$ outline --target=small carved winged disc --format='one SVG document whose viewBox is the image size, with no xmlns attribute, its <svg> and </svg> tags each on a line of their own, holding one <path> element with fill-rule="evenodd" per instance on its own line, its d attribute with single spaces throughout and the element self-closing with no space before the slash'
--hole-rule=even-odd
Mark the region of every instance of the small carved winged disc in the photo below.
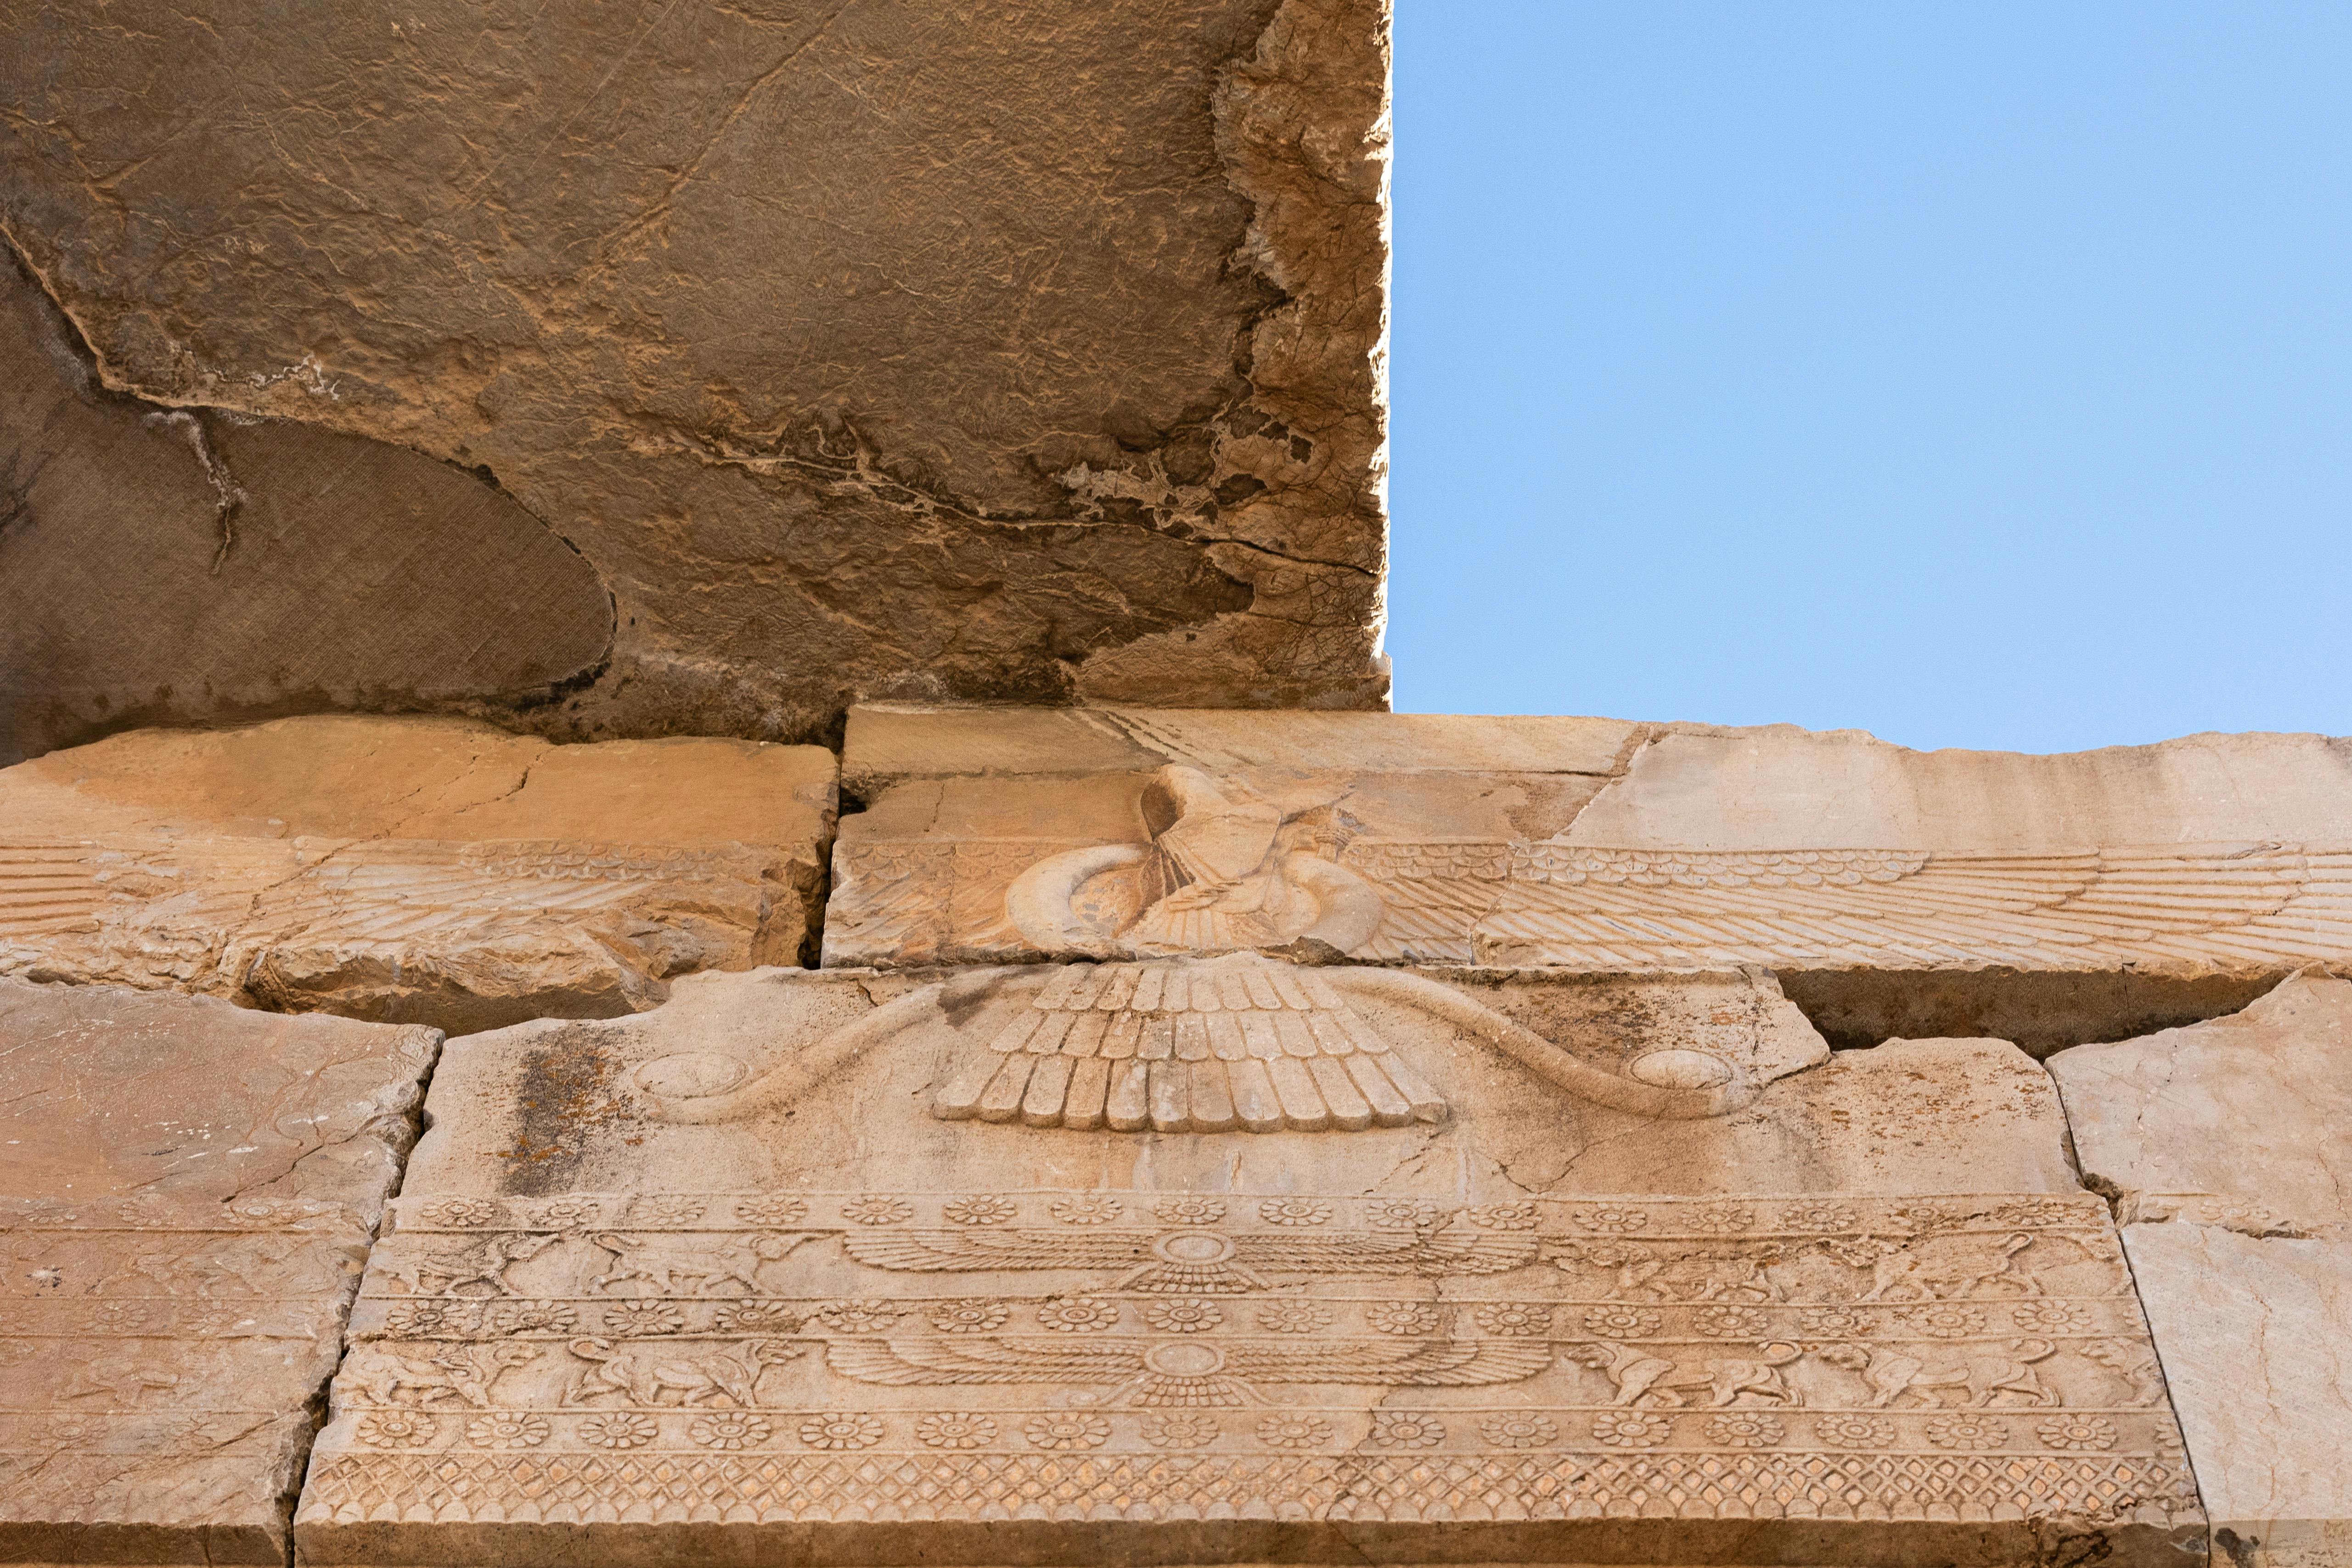
<svg viewBox="0 0 2352 1568">
<path fill-rule="evenodd" d="M 1546 1370 L 1551 1363 L 1551 1348 L 1545 1341 L 1394 1340 L 1325 1339 L 1307 1344 L 1249 1341 L 1210 1343 L 1190 1340 L 1072 1343 L 1042 1338 L 1009 1337 L 960 1341 L 931 1338 L 833 1341 L 826 1350 L 830 1368 L 866 1382 L 897 1385 L 1052 1383 L 1111 1386 L 1085 1402 L 1098 1405 L 1128 1402 L 1139 1406 L 1236 1406 L 1256 1398 L 1252 1384 L 1309 1384 L 1426 1387 L 1486 1385 L 1518 1381 Z"/>
<path fill-rule="evenodd" d="M 877 1267 L 922 1272 L 1076 1270 L 1120 1270 L 1104 1288 L 1172 1294 L 1234 1294 L 1267 1288 L 1277 1276 L 1308 1279 L 1329 1276 L 1429 1278 L 1499 1273 L 1535 1263 L 1538 1242 L 1529 1234 L 1466 1233 L 1459 1230 L 1320 1231 L 1307 1234 L 1129 1229 L 1084 1232 L 1019 1229 L 977 1231 L 920 1230 L 845 1235 L 843 1244 L 854 1260 Z"/>
</svg>

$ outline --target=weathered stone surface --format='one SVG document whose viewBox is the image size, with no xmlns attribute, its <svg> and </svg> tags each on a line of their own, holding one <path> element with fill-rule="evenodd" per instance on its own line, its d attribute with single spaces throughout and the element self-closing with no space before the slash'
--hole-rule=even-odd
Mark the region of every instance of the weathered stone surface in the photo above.
<svg viewBox="0 0 2352 1568">
<path fill-rule="evenodd" d="M 592 678 L 613 641 L 613 603 L 589 564 L 511 499 L 478 477 L 411 451 L 289 422 L 170 408 L 104 390 L 73 329 L 9 255 L 0 254 L 0 765 L 136 725 L 359 707 L 422 708 L 552 701 L 565 683 Z"/>
<path fill-rule="evenodd" d="M 13 7 L 0 79 L 0 215 L 37 274 L 86 333 L 109 385 L 173 404 L 296 419 L 478 466 L 583 552 L 619 600 L 618 643 L 601 679 L 530 721 L 571 737 L 692 731 L 798 740 L 828 732 L 857 695 L 1365 706 L 1382 702 L 1387 17 L 1381 0 L 1118 0 L 985 6 L 422 0 L 399 13 L 336 6 L 293 30 L 268 8 L 126 0 L 109 10 L 37 0 Z"/>
<path fill-rule="evenodd" d="M 1063 710 L 879 704 L 861 705 L 851 716 L 844 754 L 844 790 L 869 802 L 898 784 L 950 779 L 1052 778 L 1152 771 L 1172 763 L 1211 771 L 1289 768 L 1373 773 L 1490 773 L 1554 778 L 1567 793 L 1556 811 L 1565 827 L 1663 727 L 1584 716 L 1489 716 L 1422 714 L 1283 713 L 1116 707 Z"/>
<path fill-rule="evenodd" d="M 2114 1196 L 2125 1222 L 2179 1219 L 2221 1225 L 2255 1236 L 2284 1235 L 2352 1240 L 2352 982 L 2308 974 L 2295 976 L 2234 1016 L 2125 1042 L 2080 1047 L 2052 1057 L 2084 1171 Z"/>
<path fill-rule="evenodd" d="M 0 980 L 0 1559 L 10 1562 L 275 1563 L 285 1562 L 290 1504 L 366 1246 L 396 1176 L 438 1034 L 333 1019 L 271 1017 L 208 998 Z"/>
<path fill-rule="evenodd" d="M 2115 1197 L 2129 1258 L 2177 1402 L 2213 1529 L 2216 1559 L 2297 1568 L 2352 1563 L 2352 982 L 2297 976 L 2237 1016 L 2123 1043 L 2083 1046 L 2052 1057 L 2086 1177 Z"/>
<path fill-rule="evenodd" d="M 2230 1009 L 2296 965 L 2352 956 L 2352 765 L 2344 744 L 2311 736 L 2217 737 L 2067 757 L 1906 751 L 1860 736 L 1641 726 L 1600 720 L 1101 710 L 1074 714 L 859 708 L 848 727 L 844 779 L 869 809 L 846 820 L 837 842 L 826 961 L 864 964 L 1294 947 L 1363 959 L 1642 972 L 1759 964 L 1799 977 L 1791 992 L 1841 1019 L 1841 1037 L 1961 1033 L 1995 1022 L 2042 1049 L 2145 1022 Z M 2002 981 L 2016 975 L 2084 976 L 2078 1007 L 2053 986 L 2003 1001 Z M 1979 979 L 1890 984 L 1889 973 Z"/>
<path fill-rule="evenodd" d="M 465 1031 L 543 1016 L 604 1016 L 657 1003 L 676 973 L 799 960 L 814 937 L 834 800 L 834 759 L 821 748 L 698 738 L 557 746 L 463 720 L 312 716 L 220 732 L 138 731 L 0 770 L 0 974 L 213 993 L 278 1010 L 322 1010 Z"/>
<path fill-rule="evenodd" d="M 2123 1228 L 2130 1263 L 2189 1447 L 2190 1461 L 2212 1523 L 2214 1560 L 2242 1568 L 2339 1568 L 2352 1562 L 2352 1480 L 2347 1480 L 2346 1455 L 2352 1452 L 2352 1375 L 2347 1372 L 2347 1346 L 2352 1343 L 2352 1247 L 2339 1241 L 2258 1239 L 2224 1226 L 2180 1222 L 2131 1224 Z"/>
<path fill-rule="evenodd" d="M 1304 968 L 1237 954 L 1215 959 L 917 974 L 770 972 L 687 978 L 663 1009 L 613 1022 L 541 1022 L 452 1044 L 390 1236 L 373 1258 L 296 1527 L 309 1563 L 702 1562 L 1292 1562 L 2172 1563 L 2205 1531 L 2105 1208 L 2074 1185 L 2047 1075 L 1997 1041 L 1915 1041 L 1823 1061 L 1821 1042 L 1759 974 L 1674 980 L 1478 979 L 1383 968 Z"/>
<path fill-rule="evenodd" d="M 1621 786 L 1600 798 L 1577 825 L 1574 842 L 1716 852 L 1765 851 L 1799 843 L 1881 849 L 1952 846 L 2014 853 L 2103 844 L 2211 846 L 2342 839 L 2352 781 L 2352 740 L 2308 734 L 2203 734 L 2148 746 L 2045 755 L 1958 750 L 1913 751 L 1853 731 L 1808 732 L 1788 725 L 1748 728 L 1660 727 L 1630 760 Z"/>
</svg>

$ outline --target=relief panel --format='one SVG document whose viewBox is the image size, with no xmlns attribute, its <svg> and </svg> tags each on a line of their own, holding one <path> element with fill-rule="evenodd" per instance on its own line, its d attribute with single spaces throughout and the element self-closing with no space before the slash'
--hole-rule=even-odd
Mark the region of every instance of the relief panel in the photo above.
<svg viewBox="0 0 2352 1568">
<path fill-rule="evenodd" d="M 964 972 L 937 983 L 820 975 L 695 980 L 665 1009 L 604 1029 L 598 1094 L 571 1100 L 569 1137 L 526 1139 L 556 1034 L 540 1027 L 454 1043 L 394 1228 L 373 1256 L 297 1523 L 306 1561 L 394 1563 L 509 1561 L 581 1526 L 607 1555 L 805 1550 L 814 1561 L 1264 1561 L 1270 1555 L 1476 1560 L 1911 1562 L 1921 1549 L 1986 1565 L 2050 1550 L 2165 1562 L 2204 1527 L 2107 1210 L 2068 1183 L 2048 1079 L 2011 1048 L 1827 1054 L 1762 977 L 1478 990 L 1379 967 L 1304 968 L 1243 954 Z M 1908 1151 L 1895 1166 L 1822 1160 L 1817 1129 Z M 1698 1190 L 1632 1192 L 1607 1178 L 1651 1172 Z M 1253 1128 L 1241 1069 L 1276 1082 Z M 1987 1193 L 1939 1178 L 1962 1168 L 2017 1184 Z M 1369 1059 L 1394 1096 L 1383 1104 L 1350 1070 Z M 1286 1102 L 1277 1061 L 1321 1098 Z M 1047 1063 L 1059 1098 L 1032 1096 Z"/>
<path fill-rule="evenodd" d="M 2134 967 L 2157 972 L 2249 971 L 2338 958 L 2352 951 L 2352 843 L 2083 845 L 2025 852 L 1793 844 L 1759 851 L 1611 846 L 1519 836 L 1460 800 L 1509 792 L 1517 779 L 1464 772 L 1454 795 L 1433 794 L 1421 779 L 1252 770 L 1220 773 L 1173 764 L 1152 773 L 1063 786 L 1075 795 L 1131 797 L 1136 836 L 1122 841 L 1070 838 L 1033 799 L 993 808 L 984 796 L 965 812 L 985 832 L 933 827 L 884 812 L 879 822 L 851 819 L 837 844 L 824 951 L 827 964 L 990 962 L 1045 954 L 1126 957 L 1293 948 L 1370 961 L 1641 971 L 1751 964 L 1780 968 L 1943 968 L 1995 966 L 2065 971 Z"/>
<path fill-rule="evenodd" d="M 1973 1195 L 1918 1199 L 1772 1195 L 1681 1200 L 1612 1196 L 1468 1205 L 1346 1195 L 1036 1191 L 575 1196 L 548 1200 L 406 1200 L 371 1273 L 304 1518 L 350 1522 L 436 1517 L 688 1520 L 706 1506 L 762 1521 L 1120 1519 L 1562 1520 L 1621 1518 L 1999 1520 L 2028 1515 L 2169 1524 L 2195 1515 L 2195 1496 L 2111 1225 L 2095 1197 Z"/>
</svg>

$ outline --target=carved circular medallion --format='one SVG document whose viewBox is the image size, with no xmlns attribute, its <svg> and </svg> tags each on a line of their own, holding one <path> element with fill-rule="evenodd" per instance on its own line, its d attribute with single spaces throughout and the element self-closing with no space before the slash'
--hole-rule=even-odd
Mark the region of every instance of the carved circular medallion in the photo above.
<svg viewBox="0 0 2352 1568">
<path fill-rule="evenodd" d="M 1224 1261 L 1234 1256 L 1234 1247 L 1230 1239 L 1213 1233 L 1193 1231 L 1170 1234 L 1158 1239 L 1152 1245 L 1152 1251 L 1163 1260 L 1172 1263 L 1192 1265 L 1213 1264 Z"/>
<path fill-rule="evenodd" d="M 703 1098 L 725 1092 L 743 1082 L 750 1075 L 749 1066 L 737 1057 L 715 1052 L 684 1052 L 663 1056 L 641 1065 L 635 1075 L 638 1086 L 651 1093 L 673 1099 Z"/>
<path fill-rule="evenodd" d="M 1193 1342 L 1180 1342 L 1153 1346 L 1144 1354 L 1143 1360 L 1150 1370 L 1162 1375 L 1191 1378 L 1207 1376 L 1222 1369 L 1225 1359 L 1223 1353 L 1213 1345 Z"/>
<path fill-rule="evenodd" d="M 1626 1069 L 1629 1075 L 1642 1082 L 1670 1089 L 1706 1089 L 1727 1082 L 1734 1075 L 1728 1064 L 1706 1052 L 1686 1049 L 1667 1049 L 1649 1052 L 1633 1061 Z"/>
</svg>

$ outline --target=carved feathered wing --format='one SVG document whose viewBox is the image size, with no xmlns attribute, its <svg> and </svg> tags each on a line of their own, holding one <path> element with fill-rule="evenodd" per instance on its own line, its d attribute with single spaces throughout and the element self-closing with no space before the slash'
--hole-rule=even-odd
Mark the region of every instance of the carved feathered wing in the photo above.
<svg viewBox="0 0 2352 1568">
<path fill-rule="evenodd" d="M 1500 1272 L 1536 1262 L 1538 1248 L 1533 1236 L 1402 1232 L 1253 1233 L 1233 1237 L 1237 1260 L 1253 1267 L 1277 1273 L 1388 1277 L 1429 1277 Z"/>
<path fill-rule="evenodd" d="M 845 1249 L 857 1262 L 899 1270 L 933 1271 L 1049 1270 L 1093 1270 L 1129 1267 L 1149 1260 L 1155 1232 L 1129 1230 L 1057 1232 L 1017 1230 L 919 1230 L 847 1233 L 844 1238 Z"/>
<path fill-rule="evenodd" d="M 1098 841 L 965 839 L 949 842 L 845 843 L 835 848 L 834 893 L 828 907 L 827 952 L 842 959 L 867 956 L 895 963 L 916 963 L 951 955 L 1002 954 L 1039 950 L 1015 925 L 1007 906 L 1007 890 L 1024 871 L 1063 852 L 1091 846 Z"/>
<path fill-rule="evenodd" d="M 571 928 L 614 911 L 700 915 L 749 930 L 758 927 L 766 899 L 761 852 L 739 847 L 684 848 L 529 841 L 467 842 L 381 841 L 305 846 L 270 838 L 190 837 L 163 841 L 21 841 L 0 845 L 0 935 L 95 931 L 105 925 L 237 933 L 240 942 L 320 946 L 496 941 L 546 928 Z"/>
<path fill-rule="evenodd" d="M 1371 941 L 1357 950 L 1357 956 L 1393 962 L 1473 962 L 1478 924 L 1495 909 L 1505 894 L 1511 860 L 1511 846 L 1501 842 L 1408 843 L 1358 840 L 1343 853 L 1340 862 L 1372 883 L 1384 906 L 1384 916 Z"/>
<path fill-rule="evenodd" d="M 1347 862 L 1376 883 L 1390 913 L 1362 956 L 1627 967 L 1800 962 L 1906 968 L 1969 961 L 2057 969 L 2110 966 L 2124 960 L 2271 963 L 2336 956 L 2352 945 L 2352 849 L 2279 845 L 2157 846 L 2011 855 L 1891 851 L 1693 852 L 1615 850 L 1552 844 L 1396 844 L 1358 841 Z"/>
<path fill-rule="evenodd" d="M 167 841 L 89 841 L 24 839 L 0 843 L 0 942 L 10 936 L 97 932 L 107 925 L 144 926 L 158 921 L 180 922 L 208 934 L 217 933 L 243 915 L 257 890 L 295 873 L 299 863 L 292 850 L 279 840 L 188 838 Z"/>
<path fill-rule="evenodd" d="M 11 936 L 95 930 L 110 896 L 101 874 L 99 846 L 63 842 L 20 842 L 0 844 L 0 940 Z"/>
<path fill-rule="evenodd" d="M 840 933 L 856 932 L 858 950 L 896 955 L 915 963 L 934 956 L 948 938 L 946 926 L 954 883 L 953 849 L 950 846 L 915 844 L 839 846 L 835 852 L 835 876 L 831 919 Z"/>
<path fill-rule="evenodd" d="M 1281 1384 L 1326 1384 L 1402 1386 L 1475 1386 L 1518 1381 L 1549 1368 L 1552 1353 L 1543 1341 L 1402 1341 L 1339 1340 L 1307 1343 L 1241 1341 L 1221 1343 L 1225 1372 L 1244 1381 Z M 1113 1384 L 1146 1374 L 1145 1345 L 1130 1342 L 1074 1343 L 1022 1337 L 961 1339 L 927 1338 L 835 1340 L 826 1351 L 830 1369 L 866 1382 L 894 1386 L 1035 1383 Z"/>
<path fill-rule="evenodd" d="M 517 935 L 532 924 L 569 927 L 618 909 L 704 915 L 749 927 L 758 925 L 762 897 L 757 857 L 750 852 L 697 851 L 530 841 L 474 843 L 398 841 L 348 846 L 257 900 L 254 926 L 270 939 L 352 943 L 410 942 L 428 932 L 437 940 L 490 941 Z"/>
<path fill-rule="evenodd" d="M 1243 1342 L 1225 1347 L 1227 1365 L 1235 1375 L 1257 1382 L 1294 1384 L 1365 1384 L 1401 1386 L 1474 1386 L 1517 1381 L 1546 1370 L 1551 1364 L 1551 1348 L 1542 1340 L 1319 1340 L 1305 1344 Z"/>
<path fill-rule="evenodd" d="M 1144 1345 L 1119 1342 L 1073 1343 L 1014 1337 L 956 1341 L 940 1338 L 844 1339 L 830 1342 L 825 1356 L 829 1368 L 866 1382 L 896 1385 L 995 1384 L 1053 1382 L 1088 1384 L 1117 1383 L 1142 1373 Z"/>
</svg>

